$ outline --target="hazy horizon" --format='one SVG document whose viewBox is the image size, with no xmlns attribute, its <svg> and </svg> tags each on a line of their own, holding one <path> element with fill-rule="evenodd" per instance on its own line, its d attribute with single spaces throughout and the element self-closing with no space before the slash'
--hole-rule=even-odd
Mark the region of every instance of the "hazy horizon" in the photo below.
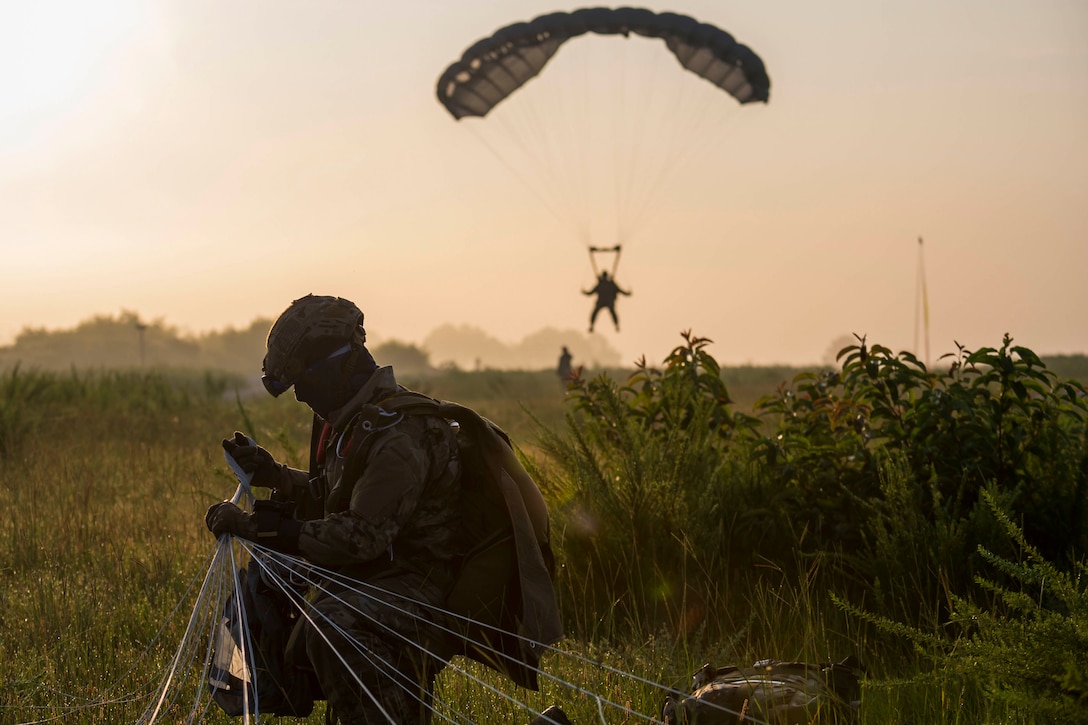
<svg viewBox="0 0 1088 725">
<path fill-rule="evenodd" d="M 417 345 L 439 325 L 472 325 L 509 344 L 540 328 L 586 329 L 593 301 L 581 292 L 594 282 L 586 245 L 624 243 L 617 280 L 634 293 L 618 302 L 621 332 L 599 316 L 596 331 L 624 360 L 661 360 L 687 330 L 714 340 L 711 351 L 722 364 L 807 365 L 821 362 L 834 342 L 856 333 L 894 349 L 925 353 L 919 312 L 919 237 L 923 238 L 930 358 L 956 349 L 999 345 L 1004 334 L 1042 355 L 1087 354 L 1088 175 L 1088 5 L 1072 0 L 1031 3 L 833 0 L 829 3 L 684 1 L 639 3 L 718 25 L 761 56 L 771 80 L 770 101 L 742 106 L 683 69 L 658 40 L 579 37 L 566 43 L 544 71 L 486 118 L 454 121 L 435 99 L 435 80 L 469 45 L 505 25 L 569 7 L 549 3 L 422 0 L 394 5 L 192 0 L 59 0 L 48 5 L 7 3 L 0 11 L 0 284 L 0 345 L 9 345 L 23 328 L 67 329 L 90 317 L 130 310 L 196 334 L 275 317 L 292 299 L 308 293 L 344 295 L 361 306 L 374 333 Z M 557 109 L 574 82 L 613 65 L 621 82 L 582 92 L 601 105 L 574 134 L 519 146 L 492 132 L 533 123 L 565 127 Z M 608 192 L 645 181 L 633 208 L 610 216 Z M 664 111 L 645 141 L 631 142 L 626 133 L 650 122 L 647 110 Z M 605 166 L 630 154 L 633 164 L 608 181 Z M 568 148 L 602 130 L 615 144 Z M 518 150 L 550 162 L 544 171 L 521 165 Z"/>
<path fill-rule="evenodd" d="M 171 364 L 183 367 L 203 364 L 224 365 L 231 370 L 258 370 L 264 353 L 264 338 L 273 320 L 261 317 L 245 325 L 224 327 L 206 331 L 183 330 L 161 318 L 148 319 L 131 310 L 115 315 L 97 315 L 68 328 L 24 330 L 15 345 L 0 345 L 0 368 L 16 364 L 54 369 L 88 365 L 94 367 L 131 364 Z M 569 328 L 548 327 L 530 331 L 516 340 L 502 340 L 475 326 L 439 325 L 421 341 L 409 341 L 369 330 L 367 344 L 382 364 L 391 364 L 396 359 L 416 365 L 417 358 L 402 351 L 401 345 L 410 345 L 424 352 L 431 367 L 441 368 L 453 365 L 461 369 L 541 370 L 555 368 L 562 348 L 567 347 L 573 356 L 572 365 L 590 370 L 632 367 L 635 361 L 622 359 L 619 353 L 604 340 Z M 392 353 L 382 347 L 392 343 Z"/>
</svg>

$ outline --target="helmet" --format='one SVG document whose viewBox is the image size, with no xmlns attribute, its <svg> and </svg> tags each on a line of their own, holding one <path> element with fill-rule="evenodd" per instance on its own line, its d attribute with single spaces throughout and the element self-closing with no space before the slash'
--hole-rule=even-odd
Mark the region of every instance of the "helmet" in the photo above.
<svg viewBox="0 0 1088 725">
<path fill-rule="evenodd" d="M 354 303 L 343 298 L 310 294 L 294 301 L 279 317 L 271 328 L 267 338 L 267 353 L 263 363 L 263 384 L 274 397 L 288 390 L 309 366 L 321 360 L 345 345 L 362 345 L 365 341 L 362 312 Z"/>
</svg>

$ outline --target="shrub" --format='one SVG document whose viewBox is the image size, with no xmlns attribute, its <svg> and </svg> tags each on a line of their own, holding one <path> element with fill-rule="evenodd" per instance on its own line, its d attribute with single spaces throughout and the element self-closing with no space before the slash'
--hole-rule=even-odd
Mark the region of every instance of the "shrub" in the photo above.
<svg viewBox="0 0 1088 725">
<path fill-rule="evenodd" d="M 962 597 L 955 600 L 954 620 L 965 623 L 971 632 L 961 637 L 942 659 L 943 665 L 979 678 L 990 695 L 1009 704 L 1014 710 L 1062 723 L 1088 722 L 1088 559 L 1079 559 L 1070 572 L 1046 560 L 1039 549 L 1028 543 L 1024 533 L 999 506 L 997 496 L 984 489 L 982 497 L 1021 556 L 1016 562 L 980 547 L 979 552 L 994 572 L 1000 572 L 1013 585 L 1007 585 L 991 576 L 978 576 L 978 584 L 993 594 L 999 606 L 987 608 Z"/>
<path fill-rule="evenodd" d="M 51 383 L 51 377 L 34 370 L 24 374 L 17 365 L 9 371 L 0 375 L 0 463 L 11 459 L 27 437 L 34 431 L 41 416 L 41 407 L 35 404 L 46 392 Z"/>
<path fill-rule="evenodd" d="M 803 508 L 797 511 L 811 534 L 805 544 L 809 550 L 841 551 L 863 581 L 871 582 L 905 564 L 888 554 L 912 548 L 923 558 L 906 564 L 932 576 L 920 590 L 929 596 L 943 585 L 960 594 L 971 590 L 980 546 L 999 553 L 1009 553 L 1001 529 L 978 496 L 989 483 L 1012 516 L 1022 521 L 1026 538 L 1048 558 L 1069 566 L 1073 552 L 1088 550 L 1088 524 L 1083 507 L 1088 486 L 1088 398 L 1081 383 L 1058 380 L 1032 351 L 1015 345 L 1007 335 L 1001 347 L 969 352 L 960 345 L 947 371 L 930 371 L 909 353 L 894 354 L 878 344 L 868 348 L 864 339 L 840 352 L 843 370 L 819 375 L 801 375 L 756 406 L 775 426 L 756 448 L 771 477 L 797 490 Z M 893 542 L 897 534 L 932 544 L 920 550 L 909 541 Z"/>
<path fill-rule="evenodd" d="M 918 683 L 960 681 L 963 691 L 981 694 L 971 699 L 985 703 L 998 703 L 1023 722 L 1056 723 L 1088 723 L 1088 560 L 1080 558 L 1069 572 L 1058 568 L 1026 540 L 1024 532 L 1002 508 L 993 486 L 982 490 L 980 499 L 996 520 L 1004 536 L 1016 552 L 1015 557 L 1001 557 L 980 546 L 979 553 L 987 565 L 988 574 L 976 577 L 977 584 L 990 595 L 985 602 L 953 594 L 951 620 L 942 628 L 949 636 L 907 625 L 889 617 L 836 600 L 841 607 L 855 617 L 867 621 L 889 634 L 909 642 L 931 668 L 911 679 Z M 1000 582 L 991 575 L 1001 574 Z"/>
<path fill-rule="evenodd" d="M 803 372 L 755 405 L 756 416 L 736 411 L 706 340 L 684 332 L 684 343 L 672 351 L 659 371 L 642 360 L 624 385 L 605 375 L 572 383 L 565 431 L 546 434 L 541 447 L 550 460 L 556 523 L 571 580 L 583 605 L 626 608 L 635 621 L 676 625 L 693 598 L 707 600 L 759 562 L 787 576 L 806 572 L 808 560 L 820 559 L 820 577 L 840 590 L 858 593 L 911 620 L 948 614 L 951 594 L 977 593 L 974 576 L 983 562 L 979 546 L 1000 556 L 1013 553 L 1003 529 L 979 497 L 986 485 L 1024 529 L 1026 540 L 1059 565 L 1069 567 L 1076 552 L 1088 550 L 1084 500 L 1088 485 L 1088 398 L 1079 382 L 1058 380 L 1031 351 L 1005 338 L 1001 347 L 968 351 L 960 346 L 947 370 L 929 370 L 912 355 L 859 341 L 840 352 L 841 371 Z"/>
</svg>

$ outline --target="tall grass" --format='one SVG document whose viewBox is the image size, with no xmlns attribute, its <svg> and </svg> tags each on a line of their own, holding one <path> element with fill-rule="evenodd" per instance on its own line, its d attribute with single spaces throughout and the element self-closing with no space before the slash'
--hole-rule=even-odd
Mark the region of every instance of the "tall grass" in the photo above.
<svg viewBox="0 0 1088 725">
<path fill-rule="evenodd" d="M 81 374 L 33 376 L 35 395 L 5 395 L 5 405 L 23 425 L 21 435 L 11 440 L 0 479 L 0 548 L 5 552 L 0 572 L 0 613 L 3 635 L 0 641 L 0 699 L 6 707 L 16 706 L 14 720 L 47 718 L 101 697 L 114 683 L 122 682 L 109 696 L 123 699 L 139 678 L 123 679 L 182 596 L 210 542 L 195 525 L 200 507 L 214 500 L 212 492 L 226 490 L 227 479 L 213 458 L 216 432 L 205 425 L 229 426 L 225 405 L 207 389 L 154 374 Z M 140 712 L 121 701 L 111 708 L 86 710 L 86 722 L 122 722 Z M 161 665 L 170 650 L 153 651 L 145 666 Z M 8 391 L 25 389 L 23 381 L 8 378 Z M 180 630 L 165 632 L 166 641 L 178 641 Z"/>
<path fill-rule="evenodd" d="M 812 534 L 788 512 L 797 497 L 754 462 L 733 452 L 748 419 L 722 400 L 677 397 L 664 409 L 655 406 L 654 377 L 637 415 L 623 408 L 622 380 L 601 380 L 599 393 L 615 392 L 615 409 L 594 429 L 553 376 L 481 372 L 429 383 L 429 394 L 477 406 L 531 449 L 533 469 L 550 498 L 561 567 L 556 581 L 568 636 L 560 646 L 585 660 L 545 654 L 546 672 L 584 687 L 582 695 L 543 680 L 541 693 L 512 693 L 539 711 L 556 701 L 578 722 L 598 721 L 594 692 L 643 712 L 659 712 L 661 692 L 617 674 L 611 667 L 682 690 L 703 663 L 745 665 L 762 658 L 832 661 L 854 654 L 868 667 L 860 716 L 861 723 L 976 722 L 1055 722 L 1046 710 L 991 696 L 987 677 L 967 667 L 949 667 L 938 641 L 935 627 L 920 641 L 883 625 L 899 621 L 905 597 L 942 597 L 911 578 L 912 561 L 935 561 L 932 550 L 953 545 L 954 527 L 945 542 L 928 539 L 930 519 L 909 523 L 913 476 L 903 463 L 888 457 L 882 468 L 888 504 L 877 511 L 885 523 L 871 529 L 875 548 L 887 556 L 886 569 L 862 583 L 843 575 L 843 552 L 792 546 Z M 181 638 L 184 615 L 159 632 L 174 608 L 192 608 L 191 580 L 204 568 L 214 542 L 202 523 L 205 509 L 235 489 L 218 441 L 237 429 L 252 434 L 283 461 L 305 465 L 310 429 L 306 408 L 292 401 L 246 396 L 239 381 L 224 377 L 157 372 L 45 373 L 17 370 L 1 378 L 3 421 L 0 480 L 0 722 L 55 721 L 82 723 L 132 722 L 143 710 L 142 696 Z M 528 722 L 526 713 L 460 674 L 448 671 L 439 678 L 440 698 L 489 722 Z M 1050 595 L 1067 603 L 1044 613 L 1056 632 L 1070 611 L 1083 618 L 1083 580 Z M 503 691 L 514 692 L 492 672 L 460 663 Z M 979 647 L 980 656 L 993 663 L 1008 652 Z M 994 642 L 1009 635 L 997 619 Z M 208 722 L 229 721 L 213 710 Z"/>
<path fill-rule="evenodd" d="M 1011 573 L 999 567 L 994 583 L 981 587 L 973 581 L 985 559 L 1011 551 L 999 517 L 1015 511 L 1026 532 L 1046 543 L 1056 571 L 1067 571 L 1083 553 L 1083 512 L 1088 456 L 1085 441 L 1088 408 L 1080 384 L 1055 379 L 1032 352 L 1005 341 L 1001 348 L 959 353 L 960 373 L 932 375 L 906 354 L 898 358 L 880 346 L 849 348 L 842 372 L 800 376 L 757 405 L 760 419 L 737 411 L 704 340 L 687 334 L 659 371 L 644 363 L 626 384 L 603 378 L 579 381 L 565 430 L 545 434 L 542 445 L 548 462 L 536 473 L 549 487 L 562 555 L 563 614 L 578 639 L 631 642 L 663 634 L 683 640 L 692 651 L 712 643 L 733 642 L 726 656 L 731 663 L 764 658 L 827 661 L 853 655 L 867 663 L 874 692 L 866 698 L 885 721 L 908 721 L 927 711 L 934 719 L 1051 721 L 1062 695 L 1050 693 L 1033 708 L 996 702 L 991 688 L 947 659 L 971 632 L 948 618 L 966 600 L 988 613 Z M 1064 675 L 1057 652 L 1040 668 L 1080 693 L 1080 669 Z M 994 648 L 978 649 L 992 656 L 989 668 L 1033 670 L 1027 663 L 1001 661 Z M 1060 626 L 1076 628 L 1077 616 L 1047 608 Z M 985 506 L 979 492 L 991 491 L 997 507 Z M 919 657 L 917 631 L 931 647 Z M 1071 533 L 1061 541 L 1053 529 Z"/>
</svg>

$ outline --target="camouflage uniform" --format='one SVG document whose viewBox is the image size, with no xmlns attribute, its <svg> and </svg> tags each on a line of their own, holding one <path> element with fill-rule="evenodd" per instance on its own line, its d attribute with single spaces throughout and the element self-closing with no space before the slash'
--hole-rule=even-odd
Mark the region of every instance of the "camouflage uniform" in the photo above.
<svg viewBox="0 0 1088 725">
<path fill-rule="evenodd" d="M 356 396 L 336 414 L 336 421 L 328 426 L 315 416 L 315 438 L 311 453 L 311 473 L 284 468 L 275 498 L 296 500 L 303 523 L 298 538 L 299 553 L 313 563 L 365 581 L 391 593 L 339 591 L 317 597 L 310 612 L 314 625 L 305 625 L 305 651 L 332 710 L 345 722 L 388 722 L 382 710 L 399 723 L 426 722 L 429 718 L 420 700 L 428 699 L 433 679 L 444 664 L 421 656 L 412 642 L 422 642 L 444 659 L 442 637 L 415 618 L 431 619 L 431 611 L 410 600 L 441 607 L 453 581 L 453 565 L 461 553 L 460 464 L 455 433 L 445 419 L 427 416 L 387 416 L 373 405 L 401 390 L 389 366 L 376 370 Z"/>
</svg>

